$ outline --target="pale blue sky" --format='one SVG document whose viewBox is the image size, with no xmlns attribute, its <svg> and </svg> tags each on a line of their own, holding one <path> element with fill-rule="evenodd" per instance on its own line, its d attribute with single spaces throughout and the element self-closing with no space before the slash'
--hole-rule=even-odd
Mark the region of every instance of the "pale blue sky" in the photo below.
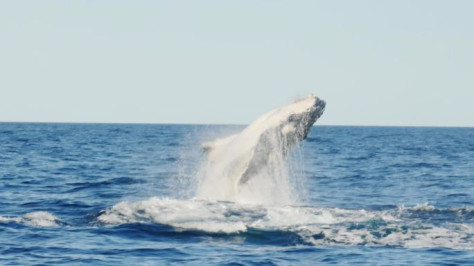
<svg viewBox="0 0 474 266">
<path fill-rule="evenodd" d="M 266 111 L 313 92 L 328 102 L 326 112 L 318 123 L 332 125 L 474 126 L 474 1 L 278 1 L 274 0 L 194 1 L 20 1 L 0 1 L 0 121 L 184 123 L 203 123 L 248 124 Z"/>
</svg>

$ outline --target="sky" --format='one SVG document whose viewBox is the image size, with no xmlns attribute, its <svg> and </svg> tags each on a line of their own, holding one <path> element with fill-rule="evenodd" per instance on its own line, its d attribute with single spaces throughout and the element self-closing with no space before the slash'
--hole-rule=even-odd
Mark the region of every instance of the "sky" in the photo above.
<svg viewBox="0 0 474 266">
<path fill-rule="evenodd" d="M 97 0 L 81 1 L 29 1 L 0 1 L 0 122 L 63 122 L 248 124 L 267 111 L 286 104 L 312 93 L 327 101 L 326 111 L 317 124 L 327 125 L 442 126 L 474 126 L 474 1 L 399 0 L 395 1 L 342 1 L 338 0 L 320 1 L 235 0 L 231 1 L 144 1 Z"/>
</svg>

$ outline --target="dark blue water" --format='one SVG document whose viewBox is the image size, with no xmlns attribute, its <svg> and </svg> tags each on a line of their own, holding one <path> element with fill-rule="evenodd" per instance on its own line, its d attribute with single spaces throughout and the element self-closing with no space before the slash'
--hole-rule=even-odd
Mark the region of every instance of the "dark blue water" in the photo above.
<svg viewBox="0 0 474 266">
<path fill-rule="evenodd" d="M 295 193 L 302 193 L 301 202 L 292 206 L 271 206 L 205 201 L 194 198 L 195 174 L 203 158 L 200 143 L 225 133 L 238 131 L 243 127 L 231 126 L 160 125 L 50 124 L 0 123 L 0 264 L 11 265 L 45 264 L 149 265 L 164 264 L 262 264 L 266 265 L 361 264 L 407 264 L 474 264 L 474 128 L 338 127 L 316 126 L 301 147 L 300 163 L 304 172 L 304 186 Z"/>
</svg>

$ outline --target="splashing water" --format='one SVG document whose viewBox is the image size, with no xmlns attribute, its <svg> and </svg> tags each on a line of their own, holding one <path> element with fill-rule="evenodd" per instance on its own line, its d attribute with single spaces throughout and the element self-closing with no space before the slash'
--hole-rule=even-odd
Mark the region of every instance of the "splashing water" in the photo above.
<svg viewBox="0 0 474 266">
<path fill-rule="evenodd" d="M 198 174 L 199 185 L 197 191 L 197 198 L 212 200 L 221 200 L 245 203 L 268 204 L 295 204 L 298 197 L 293 193 L 292 182 L 289 173 L 291 167 L 287 159 L 292 150 L 301 140 L 305 139 L 314 123 L 322 114 L 326 103 L 313 95 L 279 109 L 273 110 L 265 114 L 241 132 L 203 145 L 208 158 L 201 168 Z"/>
<path fill-rule="evenodd" d="M 104 223 L 116 225 L 134 223 L 152 223 L 169 225 L 181 232 L 190 232 L 197 231 L 215 234 L 232 234 L 251 235 L 255 233 L 265 234 L 275 232 L 285 232 L 289 234 L 295 234 L 298 238 L 296 244 L 338 246 L 343 245 L 396 246 L 415 248 L 444 247 L 473 250 L 472 241 L 474 230 L 472 225 L 460 223 L 463 219 L 454 223 L 450 223 L 445 226 L 438 226 L 430 222 L 431 217 L 425 218 L 427 210 L 420 210 L 418 206 L 411 208 L 400 207 L 394 209 L 379 211 L 353 210 L 304 206 L 274 206 L 200 200 L 196 199 L 186 200 L 180 200 L 154 197 L 147 200 L 138 202 L 121 202 L 97 218 Z M 470 217 L 474 214 L 473 210 L 467 209 L 446 210 L 436 209 L 440 213 L 447 216 L 456 216 L 459 211 Z"/>
<path fill-rule="evenodd" d="M 401 246 L 410 248 L 445 247 L 472 250 L 473 226 L 471 225 L 473 210 L 463 208 L 454 210 L 440 209 L 427 203 L 420 204 L 412 208 L 399 207 L 386 210 L 353 210 L 325 207 L 304 206 L 297 200 L 300 193 L 294 180 L 302 173 L 297 172 L 301 159 L 297 143 L 306 138 L 313 124 L 323 114 L 325 103 L 314 96 L 310 96 L 287 106 L 267 113 L 239 133 L 204 144 L 206 159 L 195 176 L 198 182 L 195 197 L 186 199 L 154 197 L 145 200 L 132 202 L 122 201 L 97 216 L 97 221 L 104 224 L 116 225 L 125 224 L 156 224 L 170 226 L 175 232 L 184 232 L 197 231 L 210 234 L 222 234 L 251 236 L 256 233 L 264 235 L 279 232 L 295 236 L 297 240 L 293 244 L 317 245 L 331 245 Z M 44 227 L 57 226 L 62 224 L 60 219 L 47 212 L 33 212 L 20 217 L 0 217 L 0 222 L 15 223 Z M 451 218 L 449 223 L 434 220 L 433 214 Z"/>
<path fill-rule="evenodd" d="M 301 205 L 298 196 L 302 193 L 297 181 L 300 174 L 301 155 L 297 144 L 307 136 L 313 124 L 324 112 L 325 102 L 311 96 L 287 106 L 267 113 L 239 133 L 203 144 L 206 158 L 196 175 L 198 183 L 195 198 L 181 200 L 169 198 L 153 197 L 147 200 L 135 202 L 121 202 L 99 216 L 98 220 L 106 224 L 151 223 L 168 225 L 179 231 L 191 231 L 195 230 L 208 233 L 247 234 L 254 232 L 274 232 L 281 231 L 298 235 L 298 244 L 321 245 L 382 245 L 412 247 L 453 247 L 471 250 L 472 226 L 467 224 L 451 224 L 440 226 L 423 219 L 424 211 L 432 211 L 436 208 L 427 204 L 422 204 L 412 208 L 401 207 L 385 211 L 351 210 L 306 206 Z M 468 209 L 468 216 L 473 213 Z M 449 214 L 447 210 L 439 211 Z"/>
</svg>

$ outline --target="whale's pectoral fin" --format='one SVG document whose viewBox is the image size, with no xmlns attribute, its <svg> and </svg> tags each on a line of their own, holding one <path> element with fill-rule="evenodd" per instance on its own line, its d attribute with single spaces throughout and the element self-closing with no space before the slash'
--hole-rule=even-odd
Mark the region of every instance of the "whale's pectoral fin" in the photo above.
<svg viewBox="0 0 474 266">
<path fill-rule="evenodd" d="M 257 175 L 267 166 L 269 159 L 270 154 L 276 150 L 272 143 L 267 134 L 261 136 L 259 141 L 257 145 L 254 149 L 246 169 L 242 174 L 239 180 L 238 185 L 242 185 L 248 182 L 252 178 Z"/>
</svg>

